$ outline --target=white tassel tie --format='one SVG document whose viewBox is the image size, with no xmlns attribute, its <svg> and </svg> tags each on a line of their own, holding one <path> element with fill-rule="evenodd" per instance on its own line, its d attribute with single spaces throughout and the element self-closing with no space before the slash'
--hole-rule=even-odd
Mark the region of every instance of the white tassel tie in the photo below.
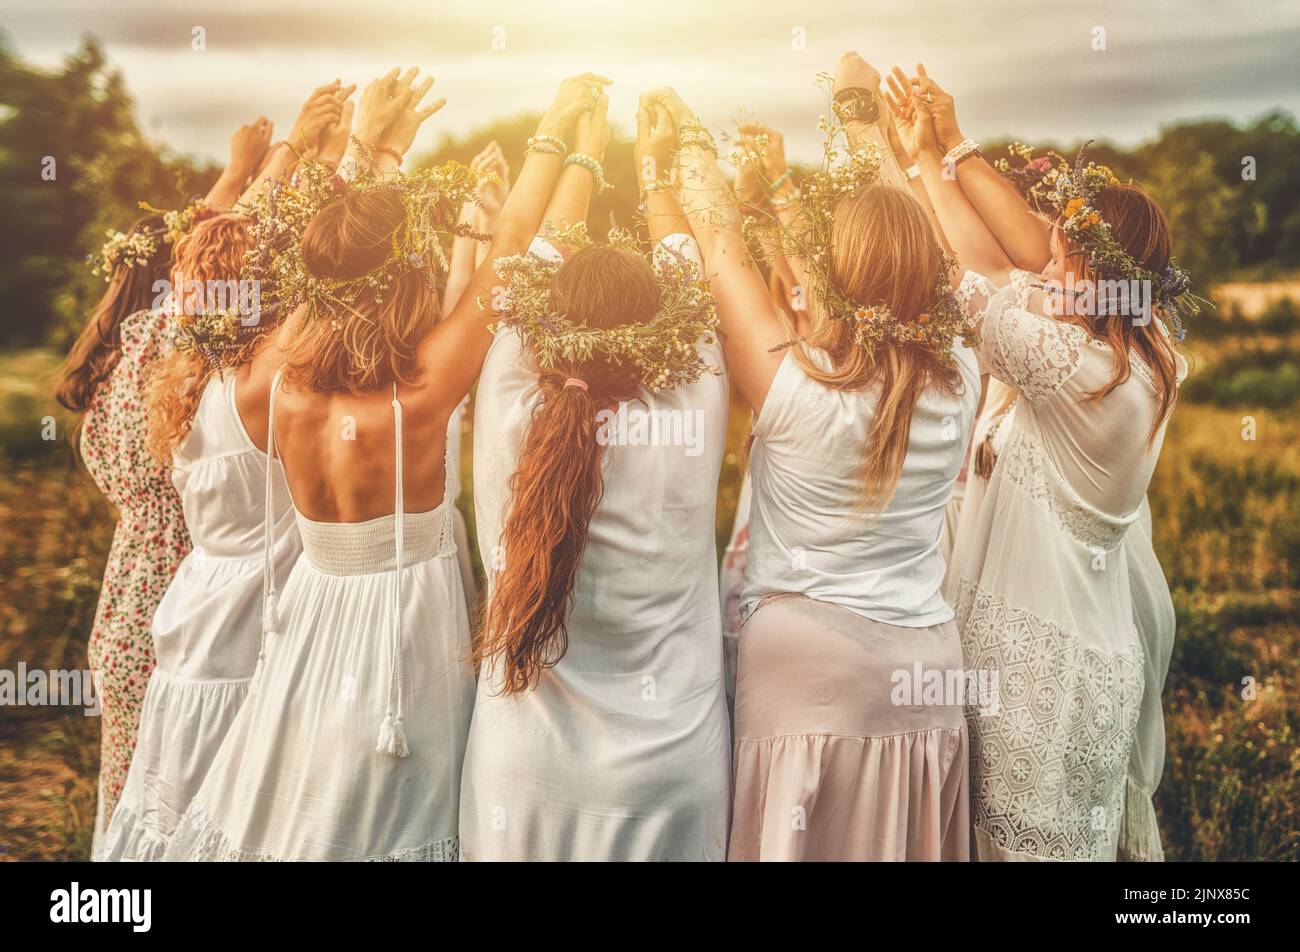
<svg viewBox="0 0 1300 952">
<path fill-rule="evenodd" d="M 394 517 L 395 547 L 394 621 L 390 651 L 389 703 L 386 714 L 379 730 L 376 752 L 399 758 L 408 757 L 410 752 L 403 721 L 402 608 L 402 583 L 404 568 L 404 516 L 402 426 L 402 411 L 394 381 L 392 404 L 394 415 L 396 447 L 395 462 L 396 475 Z"/>
</svg>

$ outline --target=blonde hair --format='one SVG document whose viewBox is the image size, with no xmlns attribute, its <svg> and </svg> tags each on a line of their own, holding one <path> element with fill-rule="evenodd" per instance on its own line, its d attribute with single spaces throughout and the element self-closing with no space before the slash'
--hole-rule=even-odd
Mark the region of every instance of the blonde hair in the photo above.
<svg viewBox="0 0 1300 952">
<path fill-rule="evenodd" d="M 208 306 L 206 291 L 202 300 L 192 301 L 185 297 L 194 283 L 207 286 L 211 282 L 236 282 L 251 244 L 250 218 L 228 212 L 199 222 L 175 247 L 172 282 L 175 306 L 187 314 L 200 312 Z M 189 434 L 202 394 L 213 374 L 222 368 L 211 365 L 199 353 L 173 350 L 160 364 L 150 383 L 148 398 L 147 450 L 158 460 L 169 464 L 175 450 Z M 224 366 L 235 367 L 249 360 L 265 335 L 267 328 L 263 328 L 236 351 L 227 355 Z"/>
<path fill-rule="evenodd" d="M 947 356 L 911 342 L 884 342 L 870 352 L 855 343 L 849 322 L 830 318 L 821 307 L 813 307 L 806 343 L 829 354 L 831 370 L 823 370 L 803 348 L 795 348 L 794 358 L 808 376 L 831 388 L 846 390 L 878 389 L 879 395 L 866 445 L 862 449 L 863 485 L 859 505 L 868 512 L 879 513 L 888 505 L 897 485 L 908 448 L 913 411 L 924 390 L 936 383 L 954 393 L 960 381 Z M 887 184 L 874 184 L 842 199 L 835 208 L 831 243 L 832 277 L 841 293 L 861 307 L 887 307 L 897 321 L 914 322 L 926 315 L 944 267 L 943 253 L 923 209 L 913 196 Z"/>
<path fill-rule="evenodd" d="M 286 355 L 285 380 L 315 392 L 346 391 L 358 395 L 372 392 L 391 382 L 414 383 L 418 370 L 415 346 L 441 314 L 437 289 L 429 278 L 427 268 L 403 270 L 380 295 L 368 288 L 349 308 L 309 304 L 300 332 L 295 336 Z M 309 272 L 316 277 L 346 280 L 363 276 L 383 265 L 392 251 L 395 233 L 405 221 L 406 209 L 399 192 L 385 188 L 347 193 L 321 210 L 303 232 L 301 254 Z"/>
</svg>

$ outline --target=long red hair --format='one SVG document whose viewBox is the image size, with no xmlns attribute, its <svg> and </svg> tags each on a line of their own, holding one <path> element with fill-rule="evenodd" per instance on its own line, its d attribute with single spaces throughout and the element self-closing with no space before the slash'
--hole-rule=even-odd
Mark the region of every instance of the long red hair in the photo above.
<svg viewBox="0 0 1300 952">
<path fill-rule="evenodd" d="M 597 412 L 638 395 L 639 381 L 635 372 L 599 357 L 539 374 L 540 399 L 522 443 L 518 467 L 510 482 L 510 502 L 501 537 L 505 561 L 495 577 L 476 660 L 498 664 L 504 694 L 518 694 L 535 687 L 544 669 L 556 665 L 568 648 L 567 620 L 592 518 L 603 494 L 602 447 L 597 438 Z M 602 328 L 650 320 L 659 305 L 659 288 L 649 264 L 636 253 L 595 245 L 577 253 L 557 271 L 552 294 L 555 311 L 576 322 Z M 565 385 L 568 378 L 579 378 L 587 386 Z"/>
</svg>

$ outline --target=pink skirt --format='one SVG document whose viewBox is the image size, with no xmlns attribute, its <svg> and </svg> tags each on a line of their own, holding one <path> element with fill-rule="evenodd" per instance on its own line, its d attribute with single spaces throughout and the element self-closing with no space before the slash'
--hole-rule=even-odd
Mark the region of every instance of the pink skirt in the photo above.
<svg viewBox="0 0 1300 952">
<path fill-rule="evenodd" d="M 799 861 L 892 860 L 964 861 L 969 859 L 968 742 L 963 709 L 966 688 L 958 630 L 953 622 L 926 628 L 903 628 L 871 620 L 834 605 L 798 596 L 774 596 L 763 601 L 742 628 L 739 648 L 733 769 L 735 793 L 728 859 L 732 861 L 773 860 Z"/>
</svg>

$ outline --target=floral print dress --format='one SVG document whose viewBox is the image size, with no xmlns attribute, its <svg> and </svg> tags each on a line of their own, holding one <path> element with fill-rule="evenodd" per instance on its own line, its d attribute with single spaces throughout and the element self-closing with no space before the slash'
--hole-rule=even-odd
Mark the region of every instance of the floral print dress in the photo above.
<svg viewBox="0 0 1300 952">
<path fill-rule="evenodd" d="M 156 461 L 145 448 L 147 375 L 170 346 L 166 315 L 156 310 L 136 312 L 121 323 L 121 357 L 108 378 L 100 385 L 86 413 L 80 441 L 82 455 L 93 480 L 119 513 L 88 648 L 90 665 L 96 676 L 102 706 L 101 757 L 95 839 L 105 831 L 123 787 L 134 748 L 143 695 L 155 662 L 150 627 L 156 609 L 179 564 L 191 548 L 179 497 L 171 481 L 170 468 Z"/>
</svg>

